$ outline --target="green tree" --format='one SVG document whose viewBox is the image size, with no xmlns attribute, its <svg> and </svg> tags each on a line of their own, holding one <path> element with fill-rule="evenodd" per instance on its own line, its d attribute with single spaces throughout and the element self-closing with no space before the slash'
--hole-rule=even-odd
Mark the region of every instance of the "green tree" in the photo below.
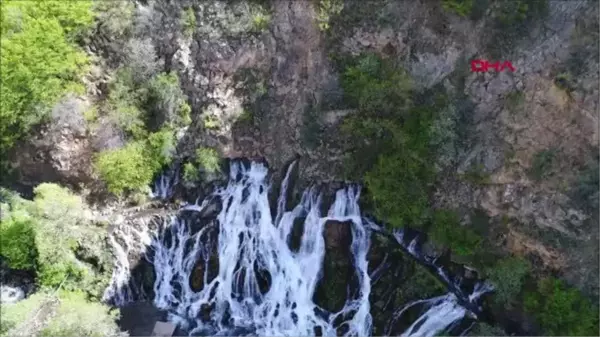
<svg viewBox="0 0 600 337">
<path fill-rule="evenodd" d="M 125 192 L 136 192 L 142 190 L 151 183 L 153 176 L 171 161 L 175 148 L 175 142 L 173 130 L 166 128 L 157 132 L 149 134 L 145 140 L 139 140 L 131 142 L 122 148 L 104 151 L 98 154 L 94 161 L 95 168 L 106 183 L 109 191 L 117 195 L 121 195 Z"/>
<path fill-rule="evenodd" d="M 128 143 L 124 148 L 110 150 L 99 153 L 95 160 L 95 166 L 101 177 L 106 183 L 109 191 L 120 196 L 123 192 L 131 190 L 137 190 L 149 184 L 153 176 L 154 172 L 153 166 L 149 166 L 149 161 L 146 155 L 145 143 L 140 141 Z"/>
<path fill-rule="evenodd" d="M 514 257 L 509 257 L 498 261 L 494 267 L 489 269 L 489 278 L 493 283 L 495 288 L 494 301 L 495 302 L 507 307 L 511 307 L 514 303 L 517 297 L 521 292 L 525 279 L 529 273 L 531 268 L 528 262 L 522 258 Z"/>
<path fill-rule="evenodd" d="M 55 184 L 39 184 L 34 190 L 35 196 L 31 209 L 32 213 L 36 220 L 35 229 L 35 239 L 38 256 L 38 280 L 41 285 L 51 287 L 56 287 L 67 278 L 66 287 L 75 287 L 76 283 L 82 281 L 86 275 L 86 271 L 76 258 L 73 252 L 77 245 L 78 240 L 85 234 L 85 226 L 88 222 L 85 213 L 87 207 L 81 198 L 68 190 Z"/>
<path fill-rule="evenodd" d="M 6 260 L 10 268 L 26 270 L 36 270 L 37 250 L 35 246 L 35 235 L 30 218 L 11 218 L 0 221 L 0 253 Z"/>
<path fill-rule="evenodd" d="M 81 92 L 80 77 L 87 63 L 87 58 L 73 42 L 78 33 L 92 23 L 91 1 L 27 1 L 5 0 L 0 3 L 2 13 L 0 71 L 2 78 L 0 97 L 0 154 L 5 152 L 14 145 L 15 141 L 24 136 L 34 124 L 39 123 L 47 115 L 50 106 L 57 102 L 66 92 Z"/>
<path fill-rule="evenodd" d="M 430 237 L 434 242 L 451 248 L 453 253 L 462 256 L 469 256 L 475 254 L 479 249 L 482 243 L 482 237 L 470 228 L 464 225 L 461 225 L 458 217 L 455 212 L 447 210 L 436 210 L 434 214 L 432 226 L 429 230 Z"/>
<path fill-rule="evenodd" d="M 544 333 L 548 335 L 559 336 L 594 336 L 598 335 L 599 329 L 599 316 L 598 307 L 580 293 L 577 289 L 569 287 L 562 281 L 554 278 L 547 278 L 539 281 L 537 291 L 527 292 L 525 295 L 525 309 L 536 318 Z"/>
<path fill-rule="evenodd" d="M 114 313 L 109 312 L 110 308 L 100 303 L 88 301 L 83 292 L 62 292 L 60 295 L 60 304 L 55 315 L 45 327 L 41 331 L 40 336 L 46 337 L 63 336 L 88 336 L 92 337 L 115 336 L 122 335 L 115 321 L 118 316 Z"/>
</svg>

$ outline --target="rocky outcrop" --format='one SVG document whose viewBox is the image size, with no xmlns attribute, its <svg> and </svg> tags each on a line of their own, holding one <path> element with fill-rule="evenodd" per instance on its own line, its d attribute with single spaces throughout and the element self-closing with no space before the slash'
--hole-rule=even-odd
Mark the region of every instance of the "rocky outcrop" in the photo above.
<svg viewBox="0 0 600 337">
<path fill-rule="evenodd" d="M 92 151 L 87 133 L 86 124 L 84 114 L 91 104 L 83 99 L 71 96 L 66 98 L 55 106 L 52 110 L 50 122 L 38 130 L 33 139 L 29 139 L 17 146 L 12 155 L 12 167 L 18 176 L 17 181 L 26 186 L 35 186 L 42 182 L 56 182 L 76 187 L 83 183 L 89 182 L 92 178 L 92 167 L 91 163 Z"/>
</svg>

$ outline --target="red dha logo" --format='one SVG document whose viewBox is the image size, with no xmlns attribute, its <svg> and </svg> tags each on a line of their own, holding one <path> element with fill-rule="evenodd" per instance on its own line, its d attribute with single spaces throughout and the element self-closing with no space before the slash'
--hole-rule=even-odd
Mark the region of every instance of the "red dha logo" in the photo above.
<svg viewBox="0 0 600 337">
<path fill-rule="evenodd" d="M 498 62 L 490 63 L 485 60 L 471 60 L 471 72 L 487 72 L 491 68 L 495 69 L 497 73 L 504 70 L 505 68 L 509 68 L 514 73 L 515 69 L 509 60 L 502 63 Z"/>
</svg>

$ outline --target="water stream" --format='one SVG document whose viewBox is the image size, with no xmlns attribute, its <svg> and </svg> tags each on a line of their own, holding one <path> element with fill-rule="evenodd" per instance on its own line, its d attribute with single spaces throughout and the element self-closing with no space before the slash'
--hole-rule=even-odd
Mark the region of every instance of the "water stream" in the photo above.
<svg viewBox="0 0 600 337">
<path fill-rule="evenodd" d="M 479 297 L 492 289 L 488 284 L 478 283 L 468 292 L 442 267 L 436 265 L 435 259 L 421 254 L 416 237 L 408 241 L 403 231 L 390 233 L 374 221 L 362 215 L 358 202 L 361 188 L 351 185 L 338 190 L 327 212 L 322 214 L 322 196 L 316 187 L 307 189 L 295 207 L 286 207 L 289 179 L 295 162 L 290 165 L 282 182 L 275 214 L 270 214 L 268 168 L 262 164 L 231 161 L 228 185 L 218 188 L 204 200 L 183 206 L 178 215 L 136 228 L 126 225 L 114 229 L 111 240 L 116 260 L 111 285 L 105 290 L 104 301 L 119 306 L 151 296 L 155 306 L 168 312 L 170 321 L 191 335 L 244 335 L 295 336 L 324 335 L 367 336 L 372 334 L 372 319 L 369 299 L 373 274 L 383 272 L 383 267 L 368 275 L 368 255 L 372 235 L 387 235 L 416 260 L 428 267 L 448 286 L 448 294 L 407 304 L 395 312 L 388 325 L 387 334 L 397 333 L 391 328 L 406 311 L 419 306 L 422 315 L 404 331 L 403 336 L 434 336 L 455 326 L 465 317 L 476 317 Z M 356 281 L 340 311 L 329 312 L 314 302 L 314 295 L 321 278 L 326 250 L 324 236 L 325 226 L 335 226 L 349 222 L 351 235 L 350 253 Z M 133 250 L 140 253 L 153 265 L 155 275 L 153 296 L 148 295 L 134 280 L 128 257 Z M 152 194 L 159 197 L 172 195 L 173 176 L 159 179 Z M 291 250 L 289 242 L 295 223 L 303 222 L 300 246 Z M 214 217 L 199 216 L 207 213 L 209 208 L 220 209 Z M 193 289 L 191 279 L 200 277 L 201 289 Z"/>
</svg>

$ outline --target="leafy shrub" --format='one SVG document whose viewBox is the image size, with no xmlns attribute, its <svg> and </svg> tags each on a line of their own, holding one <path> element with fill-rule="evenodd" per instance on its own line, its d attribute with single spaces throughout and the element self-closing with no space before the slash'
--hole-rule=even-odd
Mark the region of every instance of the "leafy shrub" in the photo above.
<svg viewBox="0 0 600 337">
<path fill-rule="evenodd" d="M 0 317 L 3 317 L 0 321 L 0 336 L 12 336 L 16 334 L 13 331 L 36 313 L 43 304 L 48 302 L 48 295 L 42 292 L 39 292 L 31 295 L 25 299 L 16 303 L 9 305 L 0 305 Z"/>
<path fill-rule="evenodd" d="M 217 117 L 212 115 L 206 115 L 204 118 L 204 126 L 206 129 L 213 130 L 218 130 L 220 127 L 220 123 Z"/>
<path fill-rule="evenodd" d="M 104 151 L 98 154 L 95 160 L 95 166 L 101 177 L 106 182 L 109 192 L 119 195 L 128 190 L 136 190 L 142 188 L 150 183 L 154 173 L 153 166 L 149 166 L 145 145 L 142 141 L 130 143 L 123 148 Z"/>
<path fill-rule="evenodd" d="M 107 103 L 108 115 L 111 121 L 122 130 L 135 139 L 139 139 L 144 137 L 146 132 L 143 112 L 139 107 L 144 95 L 136 89 L 133 78 L 133 74 L 132 70 L 128 68 L 124 68 L 117 71 L 115 80 L 110 85 L 110 91 Z"/>
<path fill-rule="evenodd" d="M 185 182 L 190 183 L 191 183 L 198 180 L 199 178 L 199 172 L 195 165 L 192 163 L 190 163 L 189 162 L 184 164 L 183 169 L 183 178 Z"/>
<path fill-rule="evenodd" d="M 384 61 L 372 54 L 368 54 L 359 58 L 358 61 L 348 67 L 344 72 L 342 78 L 342 84 L 344 91 L 344 96 L 346 101 L 353 106 L 364 112 L 383 117 L 388 116 L 392 114 L 397 115 L 407 109 L 410 105 L 410 100 L 412 87 L 412 83 L 406 72 L 402 69 L 395 66 L 389 62 Z"/>
<path fill-rule="evenodd" d="M 150 124 L 155 128 L 167 127 L 172 128 L 189 125 L 192 122 L 190 117 L 191 109 L 187 102 L 185 95 L 181 89 L 179 83 L 179 77 L 174 73 L 165 74 L 161 73 L 154 77 L 149 82 L 147 87 L 148 93 L 148 97 L 145 105 L 149 114 Z"/>
<path fill-rule="evenodd" d="M 332 17 L 340 14 L 344 7 L 344 3 L 343 0 L 318 0 L 317 18 L 318 26 L 321 31 L 325 31 L 329 30 L 330 26 L 330 21 Z"/>
<path fill-rule="evenodd" d="M 461 16 L 466 17 L 470 15 L 472 10 L 473 4 L 473 0 L 443 0 L 442 5 L 445 10 L 453 12 Z"/>
<path fill-rule="evenodd" d="M 148 154 L 147 159 L 149 162 L 149 166 L 155 171 L 170 163 L 175 152 L 175 136 L 172 130 L 167 128 L 165 128 L 157 132 L 150 134 L 148 138 L 147 149 Z"/>
<path fill-rule="evenodd" d="M 599 330 L 598 316 L 599 317 L 598 307 L 574 288 L 570 288 L 561 281 L 553 278 L 547 278 L 539 281 L 537 291 L 529 292 L 525 294 L 525 310 L 534 316 L 542 328 L 543 332 L 548 335 L 559 336 L 594 336 L 598 334 Z"/>
<path fill-rule="evenodd" d="M 536 153 L 533 158 L 532 164 L 528 172 L 530 177 L 535 180 L 539 180 L 543 179 L 547 177 L 551 174 L 551 170 L 556 156 L 556 150 L 552 149 L 546 149 L 548 150 L 543 150 Z"/>
<path fill-rule="evenodd" d="M 254 13 L 252 16 L 252 26 L 254 31 L 256 32 L 260 32 L 268 28 L 271 19 L 270 15 L 264 13 L 259 11 L 259 12 Z"/>
<path fill-rule="evenodd" d="M 87 300 L 84 293 L 80 292 L 62 292 L 60 295 L 60 304 L 55 315 L 45 327 L 41 331 L 40 336 L 48 337 L 53 336 L 118 336 L 122 334 L 115 321 L 118 316 L 114 313 L 109 312 L 110 308 L 100 303 L 92 302 Z"/>
<path fill-rule="evenodd" d="M 202 147 L 197 149 L 196 154 L 197 158 L 196 159 L 197 163 L 208 173 L 214 173 L 219 170 L 220 160 L 219 156 L 216 150 L 209 148 Z"/>
<path fill-rule="evenodd" d="M 405 71 L 388 62 L 379 59 L 373 55 L 367 55 L 349 62 L 342 79 L 345 100 L 352 107 L 358 109 L 358 113 L 345 120 L 342 126 L 342 131 L 349 136 L 350 143 L 354 146 L 352 157 L 349 164 L 350 178 L 363 178 L 369 194 L 376 215 L 384 219 L 393 226 L 420 226 L 427 207 L 427 196 L 432 177 L 433 168 L 427 163 L 431 156 L 430 145 L 430 137 L 432 109 L 428 107 L 411 108 L 411 92 L 412 84 Z"/>
<path fill-rule="evenodd" d="M 35 197 L 33 202 L 32 213 L 36 219 L 35 234 L 38 257 L 38 281 L 42 286 L 56 287 L 68 278 L 65 284 L 67 288 L 84 279 L 86 272 L 78 262 L 73 253 L 78 241 L 85 233 L 84 226 L 87 222 L 85 213 L 86 207 L 82 199 L 68 190 L 57 185 L 44 183 L 39 185 L 34 189 Z"/>
<path fill-rule="evenodd" d="M 20 1 L 8 0 L 1 2 L 1 50 L 0 73 L 2 73 L 2 83 L 0 94 L 0 155 L 12 147 L 15 141 L 26 135 L 32 126 L 42 121 L 51 106 L 67 92 L 81 92 L 83 88 L 80 83 L 80 78 L 88 61 L 85 55 L 73 42 L 78 33 L 92 24 L 91 1 Z"/>
<path fill-rule="evenodd" d="M 30 219 L 11 219 L 0 221 L 0 253 L 6 260 L 10 268 L 26 270 L 36 270 L 37 251 L 35 245 L 35 236 Z"/>
<path fill-rule="evenodd" d="M 434 214 L 432 225 L 428 232 L 429 236 L 435 243 L 440 244 L 452 249 L 452 252 L 461 256 L 472 256 L 479 250 L 483 241 L 481 236 L 467 226 L 461 225 L 458 217 L 456 213 L 448 210 L 437 210 Z"/>
<path fill-rule="evenodd" d="M 401 227 L 407 225 L 415 228 L 420 225 L 423 213 L 427 206 L 427 190 L 422 177 L 423 171 L 418 160 L 412 158 L 410 153 L 399 153 L 391 156 L 380 156 L 377 163 L 373 169 L 366 173 L 365 182 L 372 200 L 377 216 L 388 221 L 392 226 Z"/>
<path fill-rule="evenodd" d="M 493 267 L 489 269 L 489 277 L 495 287 L 494 302 L 501 304 L 505 307 L 509 308 L 514 304 L 516 297 L 520 294 L 526 278 L 530 271 L 530 265 L 526 260 L 516 257 L 510 257 L 498 261 Z"/>
<path fill-rule="evenodd" d="M 181 24 L 183 28 L 184 34 L 185 36 L 190 37 L 192 36 L 195 30 L 197 23 L 197 22 L 194 10 L 192 7 L 190 7 L 184 11 L 182 17 L 182 22 Z"/>
</svg>

